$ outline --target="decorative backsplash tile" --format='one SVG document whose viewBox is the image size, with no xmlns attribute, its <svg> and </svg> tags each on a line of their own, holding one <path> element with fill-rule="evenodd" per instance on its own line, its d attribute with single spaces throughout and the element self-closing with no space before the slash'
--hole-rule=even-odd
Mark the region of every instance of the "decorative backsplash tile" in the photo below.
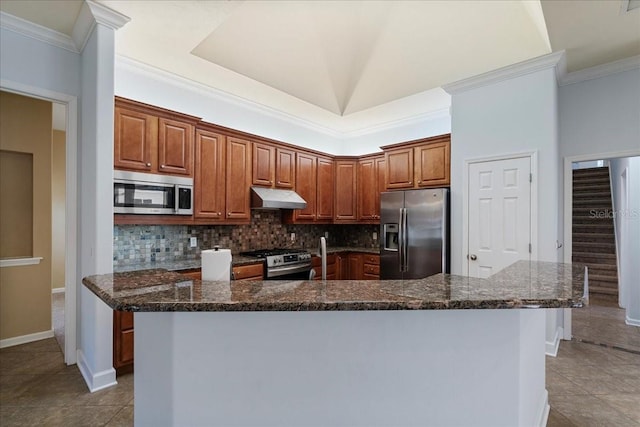
<svg viewBox="0 0 640 427">
<path fill-rule="evenodd" d="M 378 247 L 379 241 L 373 239 L 373 232 L 379 232 L 378 225 L 290 225 L 281 223 L 281 215 L 279 211 L 253 210 L 250 225 L 189 226 L 185 225 L 114 225 L 113 264 L 120 266 L 145 262 L 156 262 L 199 259 L 201 250 L 213 248 L 216 244 L 222 248 L 230 248 L 233 253 L 257 249 L 279 247 L 293 247 L 316 248 L 320 237 L 329 232 L 328 244 L 334 246 L 367 247 Z M 190 248 L 189 237 L 197 237 L 198 244 L 196 248 Z M 296 234 L 295 242 L 291 243 L 290 238 L 291 232 Z"/>
</svg>

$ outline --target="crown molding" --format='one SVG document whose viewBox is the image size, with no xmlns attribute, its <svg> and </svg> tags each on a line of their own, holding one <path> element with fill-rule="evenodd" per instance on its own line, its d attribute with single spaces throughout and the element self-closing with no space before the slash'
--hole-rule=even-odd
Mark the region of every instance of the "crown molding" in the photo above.
<svg viewBox="0 0 640 427">
<path fill-rule="evenodd" d="M 71 36 L 79 52 L 82 52 L 93 30 L 97 24 L 103 25 L 109 28 L 116 30 L 120 28 L 130 21 L 129 17 L 105 6 L 90 0 L 85 0 L 75 23 Z"/>
<path fill-rule="evenodd" d="M 80 53 L 72 38 L 67 35 L 15 16 L 4 12 L 0 11 L 0 27 L 40 41 L 56 47 L 64 49 L 74 53 Z"/>
<path fill-rule="evenodd" d="M 236 106 L 287 122 L 294 125 L 338 139 L 345 140 L 388 130 L 403 126 L 407 126 L 429 120 L 450 116 L 450 107 L 399 119 L 350 131 L 341 131 L 313 122 L 274 108 L 189 79 L 121 55 L 116 55 L 116 67 L 148 77 L 152 79 L 185 89 L 216 100 L 230 103 Z"/>
<path fill-rule="evenodd" d="M 475 76 L 442 86 L 445 91 L 452 95 L 458 94 L 470 90 L 490 85 L 553 67 L 557 69 L 558 64 L 563 64 L 565 51 L 559 51 L 527 60 Z"/>
<path fill-rule="evenodd" d="M 300 126 L 335 138 L 341 137 L 343 133 L 336 131 L 332 129 L 301 118 L 285 112 L 230 93 L 211 86 L 206 85 L 184 77 L 168 71 L 163 70 L 127 57 L 116 55 L 116 68 L 120 68 L 134 72 L 153 79 L 197 93 L 216 100 L 230 103 L 234 105 Z"/>
<path fill-rule="evenodd" d="M 393 129 L 400 127 L 408 126 L 431 120 L 434 120 L 451 116 L 450 115 L 450 107 L 446 107 L 441 109 L 404 118 L 390 121 L 352 131 L 348 131 L 341 134 L 343 138 L 347 139 L 364 136 Z"/>
<path fill-rule="evenodd" d="M 598 78 L 618 73 L 640 68 L 640 55 L 631 57 L 604 64 L 573 72 L 566 74 L 558 83 L 563 86 Z"/>
</svg>

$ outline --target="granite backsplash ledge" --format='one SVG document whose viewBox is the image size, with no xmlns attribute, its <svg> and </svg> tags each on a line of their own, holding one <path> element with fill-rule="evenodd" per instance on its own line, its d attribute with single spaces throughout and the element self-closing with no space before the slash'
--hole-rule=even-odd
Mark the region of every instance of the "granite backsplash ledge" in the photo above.
<svg viewBox="0 0 640 427">
<path fill-rule="evenodd" d="M 234 253 L 256 249 L 278 247 L 314 247 L 325 232 L 329 232 L 328 245 L 333 246 L 360 247 L 374 248 L 379 246 L 379 240 L 373 240 L 373 232 L 379 232 L 378 225 L 296 225 L 282 224 L 280 211 L 253 210 L 250 225 L 213 225 L 199 226 L 177 225 L 114 225 L 113 244 L 113 255 L 114 265 L 124 265 L 151 262 L 168 262 L 182 260 L 199 259 L 201 250 L 209 249 L 216 245 L 230 249 Z M 190 237 L 197 237 L 197 247 L 191 248 L 189 244 Z M 296 237 L 293 245 L 290 240 L 291 233 L 295 233 Z"/>
</svg>

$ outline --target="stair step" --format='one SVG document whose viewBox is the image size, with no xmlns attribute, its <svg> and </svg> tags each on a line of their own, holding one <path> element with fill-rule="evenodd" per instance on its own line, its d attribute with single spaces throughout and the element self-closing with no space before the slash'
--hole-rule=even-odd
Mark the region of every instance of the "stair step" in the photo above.
<svg viewBox="0 0 640 427">
<path fill-rule="evenodd" d="M 613 233 L 584 233 L 572 232 L 572 239 L 575 244 L 576 241 L 583 242 L 590 242 L 588 241 L 597 242 L 604 242 L 606 243 L 615 242 Z"/>
<path fill-rule="evenodd" d="M 618 290 L 617 288 L 613 289 L 600 286 L 591 286 L 591 283 L 589 283 L 589 294 L 593 294 L 592 293 L 596 294 L 613 295 L 617 296 L 618 294 Z"/>
<path fill-rule="evenodd" d="M 617 289 L 618 282 L 618 278 L 613 276 L 605 276 L 594 274 L 591 273 L 591 270 L 589 270 L 589 278 L 590 284 L 592 281 L 596 282 L 609 283 L 614 284 Z"/>
<path fill-rule="evenodd" d="M 594 192 L 610 192 L 610 186 L 608 182 L 604 183 L 593 184 L 583 185 L 578 185 L 574 183 L 573 189 L 573 193 Z"/>
<path fill-rule="evenodd" d="M 615 244 L 602 243 L 590 242 L 573 242 L 573 250 L 579 252 L 591 252 L 595 254 L 616 254 Z"/>
<path fill-rule="evenodd" d="M 616 264 L 606 264 L 588 263 L 587 265 L 589 269 L 589 275 L 594 274 L 598 276 L 617 277 L 617 268 Z"/>
<path fill-rule="evenodd" d="M 573 206 L 578 207 L 587 207 L 596 209 L 601 208 L 607 208 L 611 209 L 612 203 L 610 198 L 598 199 L 582 199 L 578 198 L 578 199 L 573 200 Z"/>
<path fill-rule="evenodd" d="M 611 230 L 612 234 L 613 232 L 613 223 L 612 221 L 609 221 L 605 222 L 601 222 L 581 224 L 573 224 L 573 229 L 580 228 L 586 230 L 594 230 L 592 231 L 601 230 Z"/>
<path fill-rule="evenodd" d="M 584 193 L 577 192 L 573 192 L 573 198 L 582 200 L 587 199 L 602 200 L 607 199 L 611 200 L 611 195 L 610 191 L 593 191 Z"/>
<path fill-rule="evenodd" d="M 595 214 L 586 216 L 584 215 L 573 215 L 573 224 L 606 224 L 610 222 L 612 223 L 614 219 L 606 217 L 610 214 L 604 213 L 602 217 Z"/>
<path fill-rule="evenodd" d="M 588 265 L 592 264 L 605 265 L 609 265 L 616 266 L 616 254 L 607 254 L 584 252 L 573 252 L 572 257 L 572 263 L 579 263 Z"/>
<path fill-rule="evenodd" d="M 576 175 L 585 175 L 609 173 L 609 169 L 608 166 L 600 166 L 602 167 L 585 168 L 577 169 L 573 169 L 573 174 Z"/>
<path fill-rule="evenodd" d="M 578 207 L 573 207 L 572 210 L 574 217 L 577 215 L 590 216 L 595 214 L 597 216 L 603 216 L 603 215 L 607 216 L 612 215 L 612 209 L 604 208 L 598 208 L 583 206 Z"/>
<path fill-rule="evenodd" d="M 573 177 L 573 188 L 580 185 L 601 184 L 610 184 L 608 173 L 606 176 L 597 177 L 589 176 L 583 176 Z"/>
</svg>

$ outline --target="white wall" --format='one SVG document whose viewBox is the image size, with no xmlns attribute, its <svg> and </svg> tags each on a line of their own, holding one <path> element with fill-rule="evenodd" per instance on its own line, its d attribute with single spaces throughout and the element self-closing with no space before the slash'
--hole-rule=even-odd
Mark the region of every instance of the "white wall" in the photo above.
<svg viewBox="0 0 640 427">
<path fill-rule="evenodd" d="M 617 151 L 640 150 L 640 68 L 559 87 L 560 141 L 560 157 L 594 154 L 593 160 L 597 159 L 597 154 Z"/>
<path fill-rule="evenodd" d="M 2 79 L 70 95 L 78 96 L 80 92 L 80 59 L 78 54 L 59 48 L 50 45 L 22 35 L 4 28 L 0 28 L 0 75 Z"/>
<path fill-rule="evenodd" d="M 397 126 L 392 129 L 386 127 L 361 135 L 344 135 L 312 124 L 302 125 L 297 119 L 285 120 L 282 113 L 272 112 L 258 106 L 252 107 L 250 102 L 243 102 L 197 84 L 152 68 L 134 65 L 129 61 L 118 58 L 116 62 L 115 87 L 115 95 L 199 117 L 208 122 L 269 138 L 337 155 L 356 155 L 377 152 L 381 146 L 450 132 L 450 116 L 441 114 Z"/>
<path fill-rule="evenodd" d="M 463 270 L 463 260 L 466 255 L 462 232 L 463 216 L 464 160 L 534 151 L 538 153 L 538 169 L 532 171 L 538 184 L 539 191 L 537 217 L 538 260 L 557 261 L 556 241 L 558 237 L 558 212 L 560 208 L 558 199 L 559 175 L 557 124 L 557 86 L 554 68 L 540 71 L 453 95 L 452 100 L 451 186 L 451 221 L 452 273 L 457 274 L 467 274 Z"/>
<path fill-rule="evenodd" d="M 113 97 L 114 73 L 114 30 L 97 23 L 83 51 L 81 63 L 82 73 L 81 141 L 79 153 L 80 165 L 80 214 L 81 222 L 80 249 L 80 277 L 96 274 L 112 273 L 113 208 L 111 199 L 113 176 L 113 125 L 114 103 Z M 80 286 L 79 301 L 81 318 L 79 338 L 78 365 L 90 390 L 94 391 L 115 384 L 115 373 L 112 362 L 112 310 L 85 287 Z"/>
<path fill-rule="evenodd" d="M 610 170 L 612 186 L 613 209 L 614 215 L 618 259 L 619 295 L 620 306 L 626 308 L 627 323 L 634 324 L 640 327 L 640 283 L 638 279 L 640 275 L 640 237 L 640 157 L 610 159 Z"/>
</svg>

